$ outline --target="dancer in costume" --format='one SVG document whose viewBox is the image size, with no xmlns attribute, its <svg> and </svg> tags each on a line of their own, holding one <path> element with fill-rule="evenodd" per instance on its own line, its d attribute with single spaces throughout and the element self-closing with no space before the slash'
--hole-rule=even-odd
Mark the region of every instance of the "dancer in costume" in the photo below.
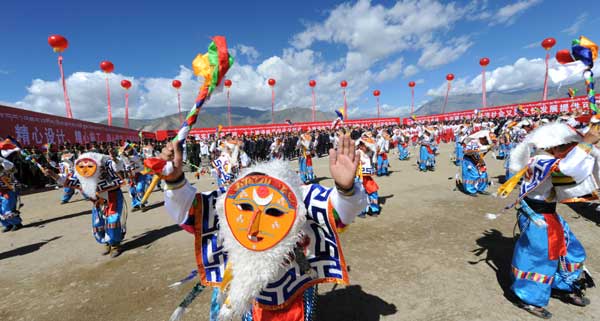
<svg viewBox="0 0 600 321">
<path fill-rule="evenodd" d="M 0 222 L 3 227 L 2 232 L 15 231 L 23 227 L 21 218 L 17 208 L 18 199 L 17 182 L 14 176 L 15 168 L 13 163 L 2 157 L 0 157 Z"/>
<path fill-rule="evenodd" d="M 194 233 L 199 276 L 203 285 L 215 287 L 211 307 L 211 320 L 278 321 L 296 321 L 313 320 L 315 311 L 316 284 L 325 282 L 348 284 L 348 275 L 338 235 L 339 230 L 352 222 L 354 218 L 367 204 L 366 195 L 361 185 L 353 181 L 359 161 L 350 138 L 344 137 L 338 150 L 330 150 L 330 172 L 337 188 L 327 188 L 316 184 L 304 186 L 296 173 L 283 161 L 274 161 L 258 165 L 247 170 L 223 194 L 218 191 L 199 193 L 186 180 L 182 171 L 182 158 L 180 149 L 169 142 L 160 158 L 169 161 L 163 171 L 166 183 L 165 206 L 170 216 L 185 229 Z M 180 306 L 171 318 L 175 321 L 184 314 Z"/>
<path fill-rule="evenodd" d="M 457 130 L 454 136 L 455 142 L 455 155 L 454 164 L 457 166 L 461 166 L 464 155 L 464 140 L 466 137 L 466 128 L 462 124 Z"/>
<path fill-rule="evenodd" d="M 61 175 L 69 176 L 73 175 L 73 169 L 74 165 L 73 164 L 74 154 L 68 152 L 61 155 L 61 161 L 59 164 L 59 170 Z M 61 200 L 61 204 L 65 204 L 69 202 L 72 197 L 75 193 L 76 189 L 69 187 L 64 187 L 62 199 Z"/>
<path fill-rule="evenodd" d="M 435 171 L 435 153 L 436 147 L 435 147 L 433 134 L 431 130 L 425 128 L 419 142 L 420 146 L 420 155 L 418 163 L 420 171 Z"/>
<path fill-rule="evenodd" d="M 129 182 L 129 189 L 132 200 L 132 209 L 135 210 L 141 209 L 144 205 L 141 201 L 145 193 L 147 185 L 147 176 L 141 172 L 144 168 L 143 161 L 134 148 L 130 143 L 126 143 L 122 148 L 120 153 L 120 157 L 123 163 L 125 172 Z"/>
<path fill-rule="evenodd" d="M 552 316 L 546 307 L 552 294 L 560 297 L 563 301 L 579 306 L 586 306 L 591 302 L 585 296 L 585 286 L 590 283 L 583 265 L 586 258 L 585 250 L 573 233 L 567 223 L 556 211 L 556 203 L 586 202 L 597 198 L 597 172 L 600 161 L 600 151 L 594 146 L 600 139 L 600 134 L 597 127 L 593 126 L 583 138 L 579 133 L 565 124 L 555 123 L 539 127 L 528 135 L 525 140 L 514 149 L 511 156 L 511 171 L 516 175 L 499 189 L 499 195 L 506 197 L 523 176 L 518 204 L 517 217 L 521 234 L 515 245 L 512 263 L 512 273 L 514 280 L 511 289 L 521 302 L 520 307 L 539 317 L 547 319 Z"/>
<path fill-rule="evenodd" d="M 378 135 L 377 144 L 377 176 L 389 176 L 389 162 L 387 153 L 389 152 L 390 137 L 388 133 L 384 131 L 382 134 Z"/>
<path fill-rule="evenodd" d="M 307 132 L 301 135 L 297 143 L 297 149 L 299 149 L 299 155 L 298 159 L 299 165 L 299 172 L 301 180 L 306 184 L 309 184 L 313 182 L 315 178 L 313 170 L 312 161 L 313 147 L 312 138 L 311 134 Z"/>
<path fill-rule="evenodd" d="M 399 160 L 408 160 L 410 156 L 408 145 L 410 138 L 408 134 L 408 131 L 404 129 L 399 129 L 395 130 L 393 138 L 397 145 L 398 150 L 398 154 Z"/>
<path fill-rule="evenodd" d="M 276 137 L 274 141 L 270 146 L 269 150 L 270 154 L 270 160 L 278 160 L 282 158 L 282 153 L 283 145 L 280 137 Z"/>
<path fill-rule="evenodd" d="M 374 140 L 364 133 L 362 136 L 356 143 L 360 158 L 360 163 L 357 172 L 356 180 L 362 184 L 369 198 L 369 204 L 359 215 L 359 217 L 364 218 L 366 214 L 376 216 L 380 214 L 381 208 L 379 204 L 378 191 L 379 188 L 372 176 L 375 174 L 375 170 L 373 166 L 373 156 L 377 147 Z"/>
<path fill-rule="evenodd" d="M 78 188 L 87 196 L 92 203 L 92 225 L 93 235 L 97 242 L 104 245 L 102 252 L 103 256 L 109 254 L 113 257 L 120 255 L 121 251 L 120 244 L 125 235 L 127 214 L 124 210 L 124 198 L 120 188 L 122 181 L 116 173 L 118 169 L 109 156 L 92 152 L 80 154 L 75 163 L 76 176 L 57 174 L 52 171 L 45 169 L 44 174 L 55 179 L 59 185 L 64 185 L 65 187 Z"/>
<path fill-rule="evenodd" d="M 461 181 L 459 187 L 465 193 L 470 195 L 483 194 L 487 194 L 487 189 L 489 185 L 489 179 L 484 158 L 486 154 L 490 149 L 492 145 L 492 140 L 490 136 L 489 130 L 481 130 L 467 137 L 465 141 L 464 155 L 461 164 Z"/>
</svg>

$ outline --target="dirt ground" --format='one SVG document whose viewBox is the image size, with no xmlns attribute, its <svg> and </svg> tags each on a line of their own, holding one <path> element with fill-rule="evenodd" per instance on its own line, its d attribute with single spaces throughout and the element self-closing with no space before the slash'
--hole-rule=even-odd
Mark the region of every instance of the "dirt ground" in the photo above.
<svg viewBox="0 0 600 321">
<path fill-rule="evenodd" d="M 344 253 L 350 267 L 351 285 L 346 287 L 319 286 L 318 320 L 350 321 L 355 320 L 540 320 L 513 306 L 508 296 L 515 216 L 512 210 L 495 220 L 486 220 L 485 213 L 498 213 L 507 202 L 490 196 L 470 197 L 453 190 L 456 167 L 449 162 L 452 145 L 442 145 L 436 172 L 421 173 L 416 170 L 414 149 L 411 161 L 399 161 L 391 154 L 392 175 L 378 179 L 383 210 L 379 217 L 358 218 L 342 237 Z M 145 212 L 130 213 L 123 255 L 114 259 L 100 255 L 100 248 L 91 235 L 90 204 L 76 196 L 71 204 L 59 205 L 61 190 L 23 196 L 22 216 L 27 227 L 17 232 L 0 234 L 0 320 L 80 320 L 101 321 L 166 320 L 192 286 L 191 282 L 177 289 L 169 289 L 168 285 L 186 276 L 195 266 L 192 236 L 172 223 L 162 206 L 162 193 L 156 191 L 150 199 L 155 208 Z M 562 204 L 558 209 L 587 250 L 587 267 L 593 273 L 600 270 L 600 240 L 596 223 L 600 214 L 591 209 L 588 220 Z M 554 315 L 554 320 L 600 320 L 600 290 L 592 289 L 587 292 L 593 304 L 583 309 L 552 299 L 548 308 Z M 185 315 L 183 320 L 208 320 L 210 290 L 199 296 Z M 328 177 L 327 158 L 314 161 L 317 177 Z M 502 164 L 488 155 L 490 177 L 503 174 Z M 201 191 L 214 188 L 211 179 L 190 179 Z M 332 179 L 323 179 L 320 184 L 332 186 Z"/>
</svg>

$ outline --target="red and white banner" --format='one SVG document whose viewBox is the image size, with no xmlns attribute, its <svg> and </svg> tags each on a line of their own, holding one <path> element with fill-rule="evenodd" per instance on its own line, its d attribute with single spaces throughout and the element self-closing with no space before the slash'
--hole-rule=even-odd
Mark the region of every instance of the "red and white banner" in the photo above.
<svg viewBox="0 0 600 321">
<path fill-rule="evenodd" d="M 331 127 L 332 121 L 309 122 L 295 123 L 291 125 L 287 124 L 270 124 L 242 126 L 222 127 L 220 131 L 221 136 L 228 134 L 237 135 L 263 135 L 302 131 L 328 129 Z M 376 125 L 374 126 L 391 125 L 396 125 L 400 123 L 400 119 L 396 117 L 390 118 L 358 119 L 348 120 L 344 122 L 344 126 L 352 126 L 356 125 L 361 126 Z M 217 128 L 193 128 L 190 132 L 190 136 L 200 139 L 205 139 L 212 135 L 216 134 Z M 158 130 L 156 133 L 157 140 L 164 140 L 176 136 L 178 130 Z"/>
<path fill-rule="evenodd" d="M 550 100 L 516 104 L 478 109 L 473 109 L 436 115 L 416 116 L 418 122 L 423 122 L 471 119 L 481 117 L 491 118 L 504 117 L 513 117 L 517 115 L 516 111 L 519 107 L 523 110 L 525 115 L 534 115 L 539 113 L 546 114 L 551 114 L 566 113 L 586 111 L 589 109 L 589 103 L 586 96 L 572 98 L 565 98 Z M 411 123 L 412 119 L 407 118 L 403 119 L 403 124 Z M 600 98 L 597 94 L 596 99 Z"/>
<path fill-rule="evenodd" d="M 40 146 L 46 144 L 52 144 L 61 145 L 66 143 L 75 144 L 83 144 L 97 142 L 114 142 L 118 140 L 122 140 L 139 141 L 139 132 L 135 130 L 109 126 L 100 124 L 35 112 L 0 105 L 0 137 L 6 138 L 9 134 L 24 146 Z M 145 133 L 144 137 L 151 138 L 155 137 L 154 133 Z"/>
</svg>

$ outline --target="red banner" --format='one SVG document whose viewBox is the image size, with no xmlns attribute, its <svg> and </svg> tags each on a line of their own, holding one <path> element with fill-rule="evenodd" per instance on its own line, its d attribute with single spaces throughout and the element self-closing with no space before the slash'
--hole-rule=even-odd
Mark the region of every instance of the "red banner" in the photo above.
<svg viewBox="0 0 600 321">
<path fill-rule="evenodd" d="M 523 103 L 478 109 L 473 109 L 435 115 L 417 116 L 417 122 L 429 121 L 462 120 L 480 117 L 492 118 L 501 117 L 513 117 L 517 115 L 516 111 L 519 105 L 526 115 L 534 115 L 538 113 L 547 114 L 569 113 L 579 111 L 587 111 L 589 108 L 589 103 L 586 96 L 572 98 L 564 98 L 551 100 Z M 411 123 L 412 119 L 407 118 L 403 119 L 403 124 Z M 597 95 L 596 99 L 600 99 L 600 95 Z"/>
<path fill-rule="evenodd" d="M 286 124 L 274 124 L 252 125 L 243 126 L 223 127 L 220 132 L 221 136 L 228 134 L 237 135 L 248 135 L 271 134 L 312 130 L 330 129 L 333 120 L 331 121 L 293 123 L 292 125 Z M 374 125 L 378 126 L 387 125 L 399 125 L 400 119 L 396 117 L 390 118 L 356 119 L 344 121 L 345 126 L 357 125 L 362 126 Z M 193 128 L 190 132 L 190 136 L 200 139 L 205 139 L 212 135 L 216 134 L 217 128 Z M 178 130 L 158 130 L 156 133 L 157 140 L 164 140 L 176 136 Z"/>
<path fill-rule="evenodd" d="M 40 146 L 47 143 L 59 145 L 67 143 L 75 144 L 76 143 L 83 144 L 97 142 L 113 142 L 119 140 L 139 141 L 138 131 L 134 130 L 100 124 L 35 112 L 0 105 L 0 137 L 12 136 L 24 146 Z M 144 137 L 151 138 L 155 137 L 154 133 L 145 133 Z"/>
</svg>

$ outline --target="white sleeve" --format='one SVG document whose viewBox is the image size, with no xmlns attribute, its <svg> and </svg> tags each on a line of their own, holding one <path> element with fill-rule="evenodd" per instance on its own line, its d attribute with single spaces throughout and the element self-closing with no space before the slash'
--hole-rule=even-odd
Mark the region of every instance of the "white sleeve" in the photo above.
<svg viewBox="0 0 600 321">
<path fill-rule="evenodd" d="M 346 225 L 352 223 L 356 216 L 362 212 L 369 204 L 368 196 L 361 183 L 356 181 L 354 184 L 354 194 L 351 196 L 344 196 L 339 193 L 335 187 L 330 194 L 330 199 L 342 223 Z"/>
<path fill-rule="evenodd" d="M 5 159 L 0 157 L 2 166 L 5 171 L 9 171 L 13 169 L 14 168 L 14 164 L 11 162 Z"/>
<path fill-rule="evenodd" d="M 196 194 L 196 189 L 186 181 L 185 185 L 178 189 L 165 191 L 165 207 L 168 213 L 173 219 L 177 224 L 183 224 L 186 220 Z"/>
<path fill-rule="evenodd" d="M 593 171 L 595 163 L 594 157 L 589 154 L 589 151 L 579 145 L 576 147 L 567 154 L 567 156 L 560 161 L 558 166 L 560 171 L 564 174 L 573 178 L 577 183 L 581 182 L 591 175 Z"/>
</svg>

